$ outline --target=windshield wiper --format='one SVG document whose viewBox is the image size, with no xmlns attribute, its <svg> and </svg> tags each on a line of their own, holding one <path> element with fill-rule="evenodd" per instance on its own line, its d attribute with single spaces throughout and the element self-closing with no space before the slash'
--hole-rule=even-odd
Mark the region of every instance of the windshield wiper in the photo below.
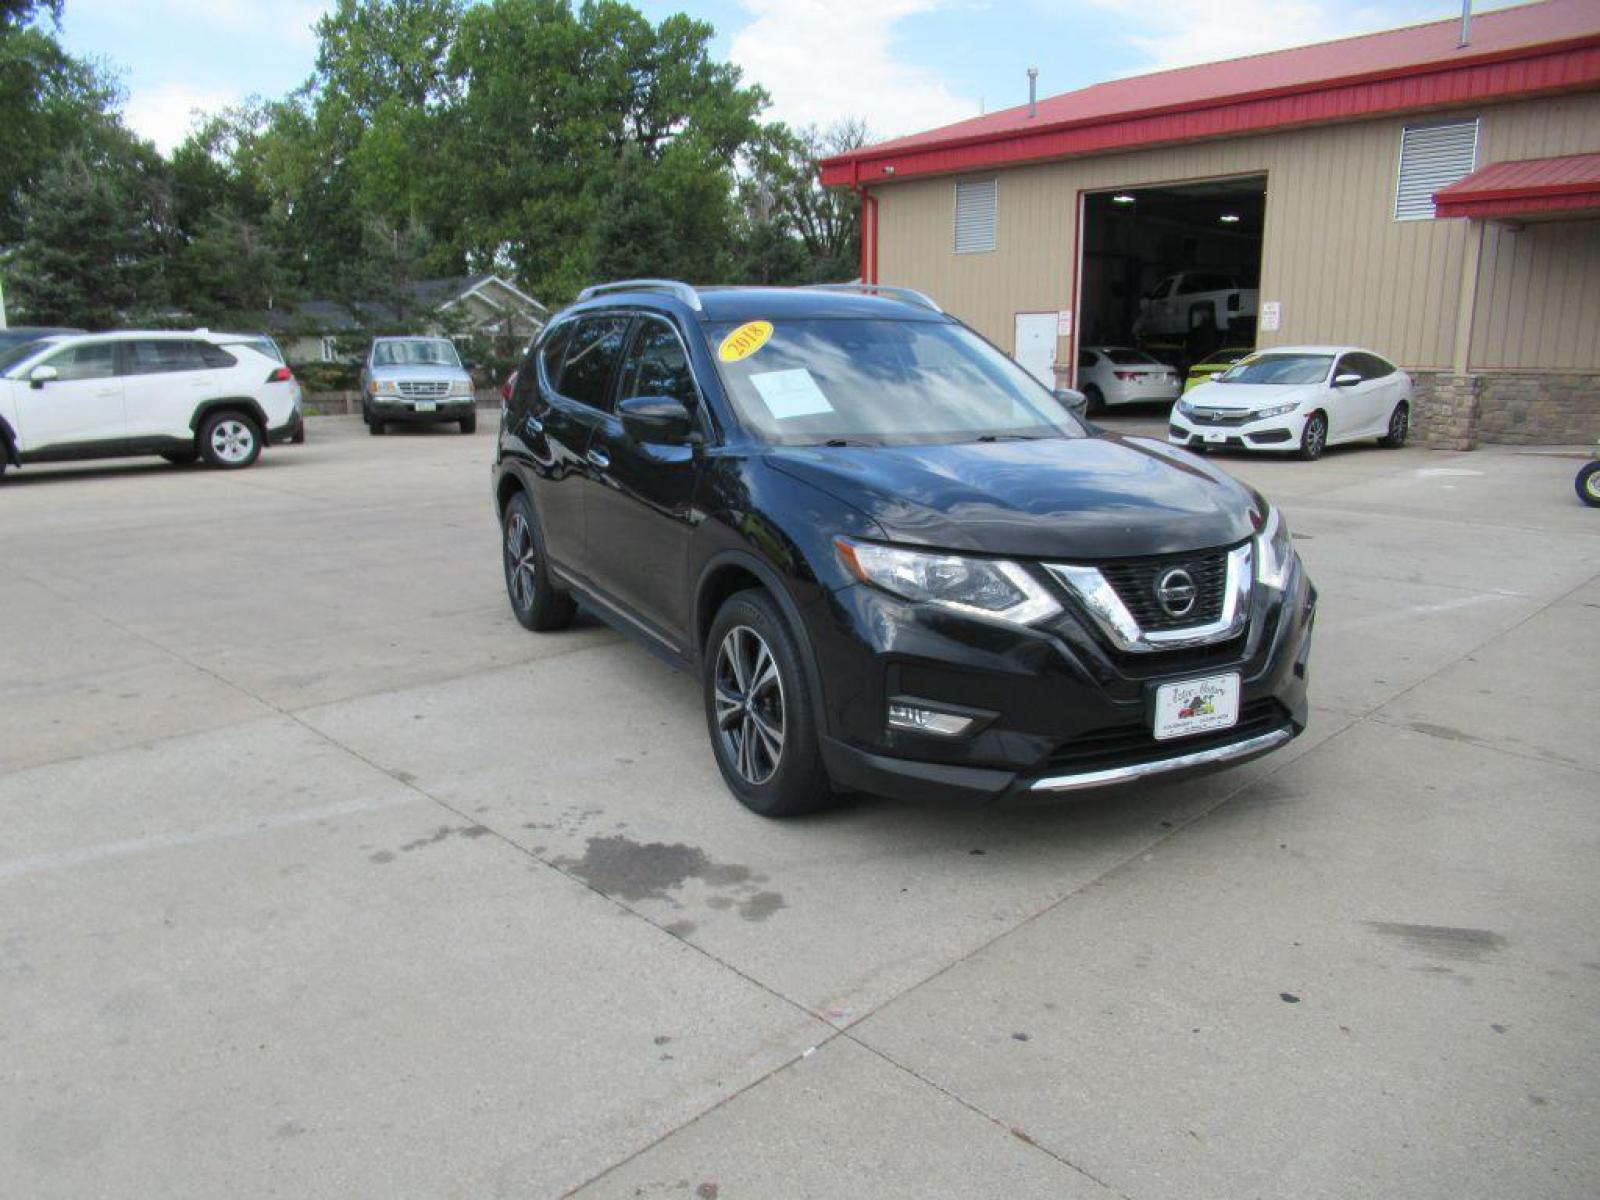
<svg viewBox="0 0 1600 1200">
<path fill-rule="evenodd" d="M 1042 440 L 1042 435 L 1036 435 L 1017 433 L 1004 433 L 1000 434 L 985 434 L 975 438 L 978 443 L 992 443 L 1004 441 Z"/>
<path fill-rule="evenodd" d="M 845 447 L 865 447 L 882 446 L 883 442 L 848 438 L 832 438 L 820 443 L 826 447 L 840 448 Z"/>
</svg>

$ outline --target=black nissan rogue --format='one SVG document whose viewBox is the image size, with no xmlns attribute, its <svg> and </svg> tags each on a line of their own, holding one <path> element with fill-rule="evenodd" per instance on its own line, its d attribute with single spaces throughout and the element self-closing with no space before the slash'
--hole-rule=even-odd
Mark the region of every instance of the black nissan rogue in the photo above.
<svg viewBox="0 0 1600 1200">
<path fill-rule="evenodd" d="M 838 789 L 921 798 L 984 798 L 1075 790 L 1236 763 L 1286 744 L 1307 722 L 1307 665 L 1316 598 L 1280 514 L 1257 493 L 1182 450 L 1085 426 L 1007 356 L 917 292 L 869 285 L 790 289 L 697 288 L 645 279 L 593 287 L 550 322 L 523 365 L 502 419 L 493 476 L 508 593 L 519 622 L 541 632 L 567 625 L 578 602 L 700 676 L 711 744 L 728 787 L 753 811 L 775 817 L 817 809 Z"/>
</svg>

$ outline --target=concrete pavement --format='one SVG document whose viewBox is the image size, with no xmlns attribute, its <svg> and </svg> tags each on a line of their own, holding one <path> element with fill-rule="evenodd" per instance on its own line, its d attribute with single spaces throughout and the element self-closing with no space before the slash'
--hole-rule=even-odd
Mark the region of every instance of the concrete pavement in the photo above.
<svg viewBox="0 0 1600 1200">
<path fill-rule="evenodd" d="M 742 811 L 724 791 L 707 748 L 695 684 L 592 620 L 550 637 L 525 634 L 506 611 L 487 489 L 490 437 L 421 430 L 370 440 L 355 419 L 328 418 L 237 475 L 137 463 L 25 470 L 0 488 L 0 1014 L 0 1193 L 28 1196 L 865 1196 L 884 1197 L 1588 1196 L 1600 1193 L 1600 903 L 1592 683 L 1600 657 L 1600 523 L 1571 496 L 1576 459 L 1534 453 L 1337 450 L 1316 464 L 1229 457 L 1218 460 L 1282 504 L 1321 590 L 1310 731 L 1284 752 L 1223 775 L 1056 804 L 964 811 L 867 801 L 806 821 L 773 825 Z"/>
</svg>

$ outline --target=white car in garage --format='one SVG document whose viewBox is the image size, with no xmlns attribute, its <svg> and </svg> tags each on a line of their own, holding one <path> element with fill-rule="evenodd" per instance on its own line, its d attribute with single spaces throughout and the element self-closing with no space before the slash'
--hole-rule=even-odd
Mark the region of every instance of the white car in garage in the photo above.
<svg viewBox="0 0 1600 1200">
<path fill-rule="evenodd" d="M 1148 402 L 1171 402 L 1182 393 L 1182 381 L 1176 369 L 1137 349 L 1125 347 L 1082 347 L 1079 352 L 1076 389 L 1085 395 L 1089 414 L 1095 415 L 1107 407 Z"/>
<path fill-rule="evenodd" d="M 235 469 L 252 465 L 265 445 L 304 440 L 300 387 L 270 337 L 199 330 L 190 332 L 136 331 L 39 338 L 0 353 L 0 474 L 11 465 L 156 454 L 178 465 L 202 459 L 216 468 Z"/>
<path fill-rule="evenodd" d="M 1373 351 L 1348 346 L 1290 346 L 1255 353 L 1187 393 L 1171 411 L 1168 442 L 1193 449 L 1225 448 L 1298 453 L 1303 459 L 1319 458 L 1327 446 L 1373 438 L 1389 448 L 1403 445 L 1408 434 L 1413 383 L 1408 375 Z"/>
</svg>

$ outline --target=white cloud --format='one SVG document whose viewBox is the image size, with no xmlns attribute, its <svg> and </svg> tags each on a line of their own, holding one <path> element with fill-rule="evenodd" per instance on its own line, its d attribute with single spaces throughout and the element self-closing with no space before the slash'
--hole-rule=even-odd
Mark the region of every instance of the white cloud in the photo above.
<svg viewBox="0 0 1600 1200">
<path fill-rule="evenodd" d="M 1089 0 L 1095 6 L 1106 11 L 1122 28 L 1108 31 L 1111 37 L 1139 51 L 1144 57 L 1131 74 L 1228 59 L 1307 44 L 1369 33 L 1459 14 L 1459 7 L 1449 0 L 1429 6 L 1430 11 L 1398 11 L 1393 4 L 1354 4 L 1344 0 L 1153 0 Z M 1474 8 L 1479 11 L 1503 6 L 1510 0 L 1478 0 Z"/>
<path fill-rule="evenodd" d="M 977 101 L 958 94 L 934 72 L 904 60 L 896 51 L 894 27 L 899 20 L 940 7 L 940 0 L 742 0 L 753 21 L 733 36 L 729 57 L 744 71 L 746 81 L 761 84 L 773 97 L 768 116 L 799 126 L 815 123 L 823 126 L 845 117 L 863 117 L 877 140 L 935 127 L 978 115 Z"/>
<path fill-rule="evenodd" d="M 131 90 L 124 111 L 124 122 L 135 132 L 153 142 L 163 154 L 170 153 L 187 135 L 197 119 L 197 111 L 211 113 L 242 98 L 228 90 L 200 88 L 181 83 L 169 83 L 153 87 Z"/>
</svg>

